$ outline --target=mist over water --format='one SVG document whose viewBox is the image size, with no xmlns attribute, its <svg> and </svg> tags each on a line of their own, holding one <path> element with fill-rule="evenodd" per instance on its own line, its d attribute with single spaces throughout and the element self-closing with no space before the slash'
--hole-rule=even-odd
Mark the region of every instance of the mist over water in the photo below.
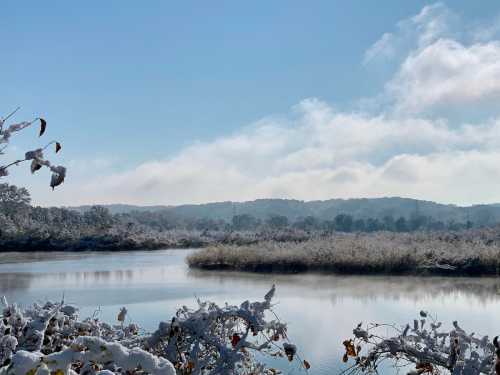
<svg viewBox="0 0 500 375">
<path fill-rule="evenodd" d="M 165 250 L 152 252 L 78 253 L 12 253 L 0 255 L 0 295 L 5 295 L 8 300 L 24 305 L 47 299 L 58 300 L 62 298 L 79 306 L 83 317 L 91 315 L 100 308 L 99 317 L 110 322 L 115 322 L 119 307 L 126 306 L 129 311 L 129 319 L 148 331 L 155 330 L 160 320 L 169 320 L 180 306 L 196 307 L 196 298 L 209 299 L 221 304 L 225 302 L 238 304 L 247 299 L 259 301 L 274 283 L 277 288 L 274 310 L 281 319 L 289 323 L 289 336 L 298 346 L 302 356 L 312 363 L 312 375 L 329 374 L 341 367 L 342 341 L 352 336 L 352 328 L 359 322 L 395 323 L 403 325 L 412 320 L 422 308 L 434 314 L 448 326 L 455 319 L 467 330 L 492 336 L 500 333 L 498 314 L 500 310 L 500 278 L 411 277 L 405 276 L 339 276 L 323 274 L 308 274 L 286 275 L 189 270 L 184 260 L 191 250 Z M 299 373 L 297 363 L 279 362 L 280 367 L 287 373 Z"/>
</svg>

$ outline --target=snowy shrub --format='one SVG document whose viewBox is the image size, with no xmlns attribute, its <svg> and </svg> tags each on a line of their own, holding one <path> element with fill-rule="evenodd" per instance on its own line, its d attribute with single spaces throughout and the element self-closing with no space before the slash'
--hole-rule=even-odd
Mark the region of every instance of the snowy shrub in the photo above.
<svg viewBox="0 0 500 375">
<path fill-rule="evenodd" d="M 382 363 L 392 362 L 397 368 L 406 367 L 411 368 L 407 375 L 420 374 L 429 374 L 448 373 L 459 375 L 500 374 L 500 350 L 497 336 L 492 340 L 487 336 L 477 337 L 474 332 L 469 333 L 459 326 L 458 322 L 454 321 L 450 330 L 443 329 L 443 324 L 427 312 L 421 311 L 418 318 L 411 323 L 401 327 L 385 324 L 369 324 L 365 327 L 361 322 L 353 330 L 354 338 L 343 341 L 346 351 L 343 358 L 343 362 L 348 362 L 351 358 L 355 363 L 343 372 L 348 374 L 361 373 L 376 373 L 380 368 Z M 393 336 L 387 333 L 388 329 L 393 332 Z"/>
<path fill-rule="evenodd" d="M 238 374 L 278 374 L 278 370 L 267 368 L 257 360 L 256 356 L 287 356 L 289 361 L 298 359 L 296 346 L 287 340 L 286 326 L 277 319 L 267 321 L 266 314 L 273 315 L 271 301 L 275 292 L 274 285 L 261 302 L 244 301 L 240 306 L 219 306 L 214 303 L 198 301 L 198 308 L 193 310 L 183 306 L 170 321 L 160 323 L 158 329 L 150 335 L 139 334 L 139 327 L 133 324 L 124 324 L 128 310 L 121 308 L 116 319 L 119 324 L 113 325 L 101 321 L 95 316 L 80 321 L 78 314 L 78 309 L 71 305 L 48 302 L 42 306 L 37 304 L 27 309 L 22 309 L 15 304 L 8 304 L 4 298 L 0 328 L 0 374 L 30 375 L 41 374 L 145 374 L 163 375 L 188 374 L 198 375 L 219 374 L 223 375 Z M 303 369 L 311 367 L 307 361 L 301 361 Z"/>
</svg>

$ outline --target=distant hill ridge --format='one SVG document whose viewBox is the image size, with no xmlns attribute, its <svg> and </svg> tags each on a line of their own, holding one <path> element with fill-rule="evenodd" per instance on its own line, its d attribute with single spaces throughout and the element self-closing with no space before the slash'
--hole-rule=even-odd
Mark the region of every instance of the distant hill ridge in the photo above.
<svg viewBox="0 0 500 375">
<path fill-rule="evenodd" d="M 377 218 L 381 219 L 386 216 L 409 218 L 414 215 L 427 216 L 446 222 L 452 221 L 459 222 L 465 222 L 469 220 L 480 225 L 500 222 L 500 204 L 478 205 L 464 207 L 450 204 L 441 204 L 436 202 L 397 197 L 387 197 L 383 198 L 368 198 L 334 199 L 319 201 L 304 201 L 289 199 L 260 199 L 244 202 L 220 202 L 201 204 L 193 204 L 174 206 L 140 206 L 121 204 L 102 205 L 110 210 L 112 214 L 126 213 L 134 211 L 149 212 L 167 211 L 171 215 L 181 218 L 200 218 L 221 219 L 230 221 L 234 215 L 248 214 L 261 219 L 265 219 L 272 215 L 282 215 L 292 220 L 302 217 L 313 216 L 325 220 L 331 219 L 340 214 L 348 214 L 356 218 Z M 81 212 L 88 210 L 92 206 L 80 206 L 78 207 L 67 207 Z"/>
</svg>

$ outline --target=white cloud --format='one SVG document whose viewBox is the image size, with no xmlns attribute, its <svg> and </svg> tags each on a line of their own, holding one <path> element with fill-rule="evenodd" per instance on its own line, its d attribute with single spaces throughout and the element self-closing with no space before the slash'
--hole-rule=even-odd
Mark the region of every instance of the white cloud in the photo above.
<svg viewBox="0 0 500 375">
<path fill-rule="evenodd" d="M 475 44 L 466 46 L 456 41 L 448 39 L 441 39 L 407 57 L 396 76 L 387 85 L 388 92 L 395 100 L 397 110 L 405 114 L 422 112 L 438 109 L 485 103 L 500 98 L 500 43 L 496 41 Z"/>
<path fill-rule="evenodd" d="M 390 98 L 390 104 L 377 113 L 337 112 L 329 105 L 317 99 L 307 99 L 296 105 L 285 118 L 266 118 L 234 134 L 206 142 L 197 143 L 185 148 L 172 158 L 146 162 L 132 169 L 100 176 L 87 181 L 69 178 L 54 202 L 43 196 L 35 196 L 40 202 L 70 205 L 91 203 L 173 204 L 277 197 L 310 200 L 337 197 L 360 197 L 405 196 L 461 204 L 500 201 L 500 150 L 500 120 L 492 115 L 489 121 L 478 123 L 457 123 L 442 116 L 438 117 L 432 112 L 444 107 L 474 108 L 479 104 L 499 98 L 500 89 L 500 43 L 495 40 L 484 40 L 467 43 L 456 26 L 457 17 L 442 4 L 425 7 L 417 16 L 399 22 L 396 33 L 385 34 L 366 53 L 365 62 L 370 63 L 376 59 L 401 57 L 401 64 L 381 94 Z"/>
<path fill-rule="evenodd" d="M 365 53 L 365 64 L 398 62 L 394 76 L 388 81 L 383 92 L 374 99 L 365 99 L 365 103 L 379 110 L 390 111 L 402 116 L 425 114 L 466 116 L 470 114 L 476 118 L 486 114 L 498 114 L 496 102 L 500 96 L 500 42 L 495 39 L 500 29 L 498 16 L 493 22 L 473 23 L 463 19 L 441 3 L 425 6 L 417 15 L 401 21 L 397 24 L 395 32 L 383 34 Z"/>
<path fill-rule="evenodd" d="M 316 99 L 308 99 L 295 108 L 287 120 L 264 120 L 236 134 L 218 139 L 212 142 L 193 144 L 171 159 L 147 162 L 131 170 L 98 178 L 82 185 L 69 180 L 58 196 L 58 201 L 69 199 L 65 204 L 98 203 L 172 204 L 230 200 L 246 200 L 268 197 L 282 197 L 304 199 L 327 199 L 333 197 L 387 196 L 398 195 L 462 203 L 500 200 L 500 193 L 494 188 L 500 180 L 500 169 L 495 169 L 500 161 L 500 152 L 496 152 L 500 142 L 500 122 L 493 121 L 483 125 L 465 125 L 458 128 L 449 126 L 445 121 L 427 120 L 415 118 L 397 119 L 384 116 L 371 117 L 367 115 L 336 112 L 326 104 Z"/>
<path fill-rule="evenodd" d="M 384 63 L 392 59 L 404 58 L 410 50 L 425 47 L 443 37 L 455 37 L 460 33 L 456 30 L 456 26 L 460 21 L 456 15 L 440 2 L 435 4 L 426 6 L 416 15 L 401 21 L 396 25 L 396 31 L 392 33 L 388 32 L 384 33 L 366 52 L 364 58 L 365 65 L 380 60 Z"/>
<path fill-rule="evenodd" d="M 390 59 L 395 58 L 397 51 L 397 47 L 399 40 L 391 33 L 384 33 L 381 38 L 374 43 L 365 53 L 364 58 L 364 63 L 367 64 L 377 59 L 389 60 Z"/>
</svg>

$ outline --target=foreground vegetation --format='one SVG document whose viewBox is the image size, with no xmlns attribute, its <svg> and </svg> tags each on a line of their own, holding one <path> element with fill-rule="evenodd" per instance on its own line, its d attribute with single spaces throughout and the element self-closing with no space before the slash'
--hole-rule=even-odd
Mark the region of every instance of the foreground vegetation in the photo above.
<svg viewBox="0 0 500 375">
<path fill-rule="evenodd" d="M 314 365 L 302 358 L 288 336 L 286 324 L 282 323 L 273 310 L 272 301 L 275 291 L 274 285 L 262 301 L 252 302 L 246 301 L 238 306 L 227 305 L 219 306 L 214 303 L 198 301 L 198 308 L 181 307 L 170 321 L 160 322 L 157 330 L 152 333 L 141 333 L 140 327 L 133 323 L 126 323 L 128 310 L 124 307 L 118 312 L 115 324 L 100 320 L 98 310 L 90 318 L 80 319 L 77 308 L 64 302 L 37 304 L 24 309 L 3 299 L 0 314 L 0 375 L 77 375 L 151 374 L 156 375 L 274 375 L 283 373 L 265 362 L 270 358 L 282 357 L 298 363 L 299 372 L 306 373 Z M 450 331 L 426 311 L 421 311 L 418 318 L 405 326 L 382 324 L 357 324 L 353 330 L 353 338 L 343 341 L 345 352 L 342 361 L 346 364 L 341 374 L 379 373 L 383 364 L 411 370 L 408 374 L 427 374 L 500 375 L 500 349 L 497 337 L 479 336 L 466 332 L 455 320 Z"/>
<path fill-rule="evenodd" d="M 271 301 L 275 292 L 274 286 L 261 301 L 253 302 L 245 301 L 239 306 L 226 305 L 221 307 L 211 302 L 198 301 L 199 305 L 196 309 L 181 307 L 169 322 L 160 322 L 157 330 L 150 334 L 141 334 L 138 326 L 132 323 L 126 325 L 127 309 L 123 308 L 119 311 L 116 324 L 110 324 L 100 320 L 97 311 L 93 316 L 83 320 L 79 318 L 77 308 L 69 304 L 48 302 L 42 305 L 36 304 L 25 310 L 3 299 L 0 317 L 0 374 L 31 375 L 69 374 L 106 375 L 118 374 L 191 375 L 277 374 L 276 370 L 267 367 L 259 361 L 266 356 L 286 356 L 290 362 L 299 358 L 296 346 L 288 340 L 286 325 L 277 319 L 269 320 L 265 317 L 272 311 Z M 309 367 L 309 362 L 301 360 L 300 366 L 305 369 Z"/>
<path fill-rule="evenodd" d="M 425 311 L 420 311 L 419 315 L 413 322 L 400 327 L 390 324 L 381 324 L 373 323 L 365 325 L 359 323 L 353 330 L 354 338 L 343 341 L 346 351 L 342 362 L 348 362 L 352 358 L 354 363 L 341 373 L 345 374 L 368 373 L 378 373 L 384 361 L 388 360 L 397 368 L 414 368 L 407 375 L 448 373 L 466 375 L 489 374 L 500 375 L 500 348 L 497 335 L 491 341 L 489 336 L 480 336 L 472 332 L 466 332 L 457 321 L 452 322 L 452 330 L 447 330 L 437 318 Z"/>
<path fill-rule="evenodd" d="M 468 231 L 453 233 L 424 233 L 402 234 L 387 233 L 363 234 L 337 234 L 329 236 L 312 238 L 302 242 L 288 242 L 266 241 L 255 244 L 238 246 L 221 244 L 201 250 L 189 256 L 187 260 L 190 267 L 206 269 L 221 269 L 258 272 L 288 272 L 325 271 L 341 273 L 420 274 L 489 275 L 500 275 L 500 248 L 499 231 L 492 229 L 479 231 Z"/>
</svg>

